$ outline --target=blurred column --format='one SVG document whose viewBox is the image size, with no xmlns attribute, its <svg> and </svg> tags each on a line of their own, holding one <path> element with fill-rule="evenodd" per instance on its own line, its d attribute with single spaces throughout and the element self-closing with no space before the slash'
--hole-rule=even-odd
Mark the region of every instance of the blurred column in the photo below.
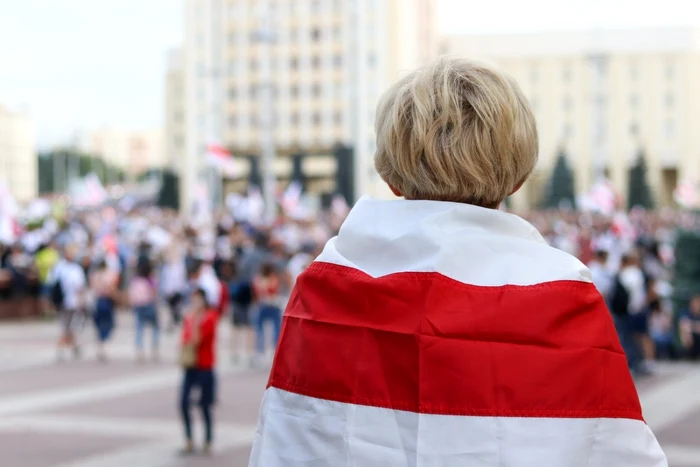
<svg viewBox="0 0 700 467">
<path fill-rule="evenodd" d="M 352 82 L 354 83 L 351 102 L 353 106 L 353 162 L 354 180 L 353 199 L 349 199 L 348 203 L 352 205 L 354 201 L 368 192 L 368 178 L 370 167 L 370 157 L 368 147 L 369 109 L 367 103 L 367 84 L 366 80 L 367 62 L 367 44 L 366 31 L 367 23 L 366 18 L 367 0 L 354 0 L 352 13 L 353 55 L 353 77 Z"/>
<path fill-rule="evenodd" d="M 271 72 L 271 49 L 275 39 L 273 27 L 272 9 L 270 0 L 258 0 L 261 26 L 255 36 L 259 44 L 261 81 L 259 88 L 260 92 L 260 118 L 259 118 L 262 154 L 263 196 L 265 205 L 265 218 L 267 222 L 272 222 L 276 216 L 275 186 L 276 182 L 276 175 L 274 171 L 275 150 L 274 133 L 273 84 Z"/>
</svg>

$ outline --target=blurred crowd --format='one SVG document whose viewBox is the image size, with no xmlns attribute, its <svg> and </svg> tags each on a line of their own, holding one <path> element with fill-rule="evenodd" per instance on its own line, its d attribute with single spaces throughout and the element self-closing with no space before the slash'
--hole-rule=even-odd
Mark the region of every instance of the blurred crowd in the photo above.
<svg viewBox="0 0 700 467">
<path fill-rule="evenodd" d="M 111 207 L 72 214 L 60 222 L 49 218 L 41 227 L 22 233 L 14 244 L 2 246 L 0 253 L 0 301 L 26 296 L 40 299 L 44 310 L 62 309 L 61 320 L 64 332 L 60 345 L 77 351 L 70 334 L 77 320 L 95 323 L 100 358 L 106 358 L 104 347 L 114 326 L 116 308 L 132 308 L 136 317 L 135 344 L 139 360 L 146 358 L 145 332 L 150 329 L 152 357 L 157 358 L 159 332 L 176 330 L 194 291 L 204 291 L 207 305 L 229 320 L 232 326 L 231 358 L 237 361 L 247 360 L 256 365 L 274 348 L 284 306 L 296 279 L 339 228 L 348 210 L 333 209 L 317 212 L 298 212 L 267 224 L 237 214 L 236 209 L 226 209 L 197 222 L 186 222 L 174 212 L 148 207 L 122 211 Z M 524 214 L 550 244 L 579 258 L 591 269 L 592 278 L 611 310 L 632 370 L 644 374 L 654 370 L 651 361 L 660 358 L 700 357 L 700 297 L 693 301 L 688 309 L 673 314 L 671 294 L 674 236 L 678 227 L 696 228 L 697 217 L 672 211 L 634 211 L 610 216 L 572 211 L 543 211 Z M 167 307 L 167 319 L 163 323 L 157 310 Z M 266 339 L 264 330 L 271 326 L 273 334 Z"/>
</svg>

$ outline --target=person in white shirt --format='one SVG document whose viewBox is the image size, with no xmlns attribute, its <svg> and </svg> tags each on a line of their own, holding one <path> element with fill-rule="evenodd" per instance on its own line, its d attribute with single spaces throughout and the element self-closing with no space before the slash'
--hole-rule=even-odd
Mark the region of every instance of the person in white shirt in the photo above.
<svg viewBox="0 0 700 467">
<path fill-rule="evenodd" d="M 608 253 L 604 250 L 597 250 L 594 255 L 588 266 L 591 273 L 593 282 L 597 289 L 606 301 L 610 300 L 613 289 L 614 283 L 614 277 L 608 268 Z"/>
<path fill-rule="evenodd" d="M 637 252 L 632 252 L 623 256 L 621 262 L 621 269 L 619 273 L 619 278 L 620 282 L 627 292 L 629 296 L 628 315 L 628 323 L 629 329 L 642 351 L 644 358 L 646 362 L 644 371 L 648 372 L 650 362 L 654 359 L 655 353 L 653 341 L 649 335 L 647 301 L 647 287 L 645 277 L 640 265 L 640 259 Z"/>
<path fill-rule="evenodd" d="M 75 337 L 75 322 L 80 319 L 79 313 L 84 313 L 84 304 L 87 282 L 83 268 L 75 261 L 77 250 L 76 245 L 68 245 L 65 250 L 64 258 L 57 263 L 50 275 L 50 282 L 56 292 L 52 293 L 59 317 L 62 329 L 62 334 L 58 344 L 58 358 L 63 359 L 63 349 L 72 348 L 74 356 L 78 357 L 80 353 L 78 343 Z"/>
<path fill-rule="evenodd" d="M 187 274 L 184 256 L 178 248 L 173 246 L 168 250 L 166 261 L 162 268 L 160 281 L 162 289 L 161 290 L 164 297 L 169 306 L 171 315 L 171 321 L 169 329 L 173 330 L 181 321 L 182 304 L 187 287 Z"/>
</svg>

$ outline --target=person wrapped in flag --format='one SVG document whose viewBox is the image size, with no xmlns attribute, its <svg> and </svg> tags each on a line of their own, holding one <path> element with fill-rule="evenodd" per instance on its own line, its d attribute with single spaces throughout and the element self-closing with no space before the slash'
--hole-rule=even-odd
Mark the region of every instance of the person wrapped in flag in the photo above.
<svg viewBox="0 0 700 467">
<path fill-rule="evenodd" d="M 376 170 L 400 200 L 361 199 L 316 261 L 299 277 L 285 313 L 277 351 L 262 405 L 249 466 L 256 467 L 429 467 L 666 467 L 666 457 L 642 416 L 639 399 L 609 313 L 585 266 L 572 256 L 548 246 L 536 229 L 521 218 L 498 210 L 499 203 L 521 187 L 536 166 L 539 146 L 535 121 L 527 100 L 514 79 L 489 66 L 463 59 L 446 58 L 403 77 L 381 97 L 376 116 Z"/>
</svg>

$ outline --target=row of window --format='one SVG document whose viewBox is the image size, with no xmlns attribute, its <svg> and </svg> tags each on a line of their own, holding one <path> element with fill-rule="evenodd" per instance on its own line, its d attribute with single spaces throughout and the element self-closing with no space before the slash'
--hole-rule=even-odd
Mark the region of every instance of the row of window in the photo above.
<svg viewBox="0 0 700 467">
<path fill-rule="evenodd" d="M 299 112 L 294 112 L 289 115 L 289 123 L 293 126 L 298 126 L 301 122 L 301 116 Z M 320 112 L 313 112 L 310 116 L 311 123 L 315 125 L 320 125 L 324 119 Z M 261 119 L 257 114 L 253 113 L 249 115 L 249 122 L 253 127 L 262 123 Z M 334 112 L 332 121 L 336 125 L 341 125 L 343 122 L 343 116 L 342 112 Z M 236 127 L 239 123 L 236 115 L 230 114 L 229 117 L 229 127 Z M 276 125 L 280 123 L 279 115 L 273 114 L 272 119 L 272 124 Z"/>
<path fill-rule="evenodd" d="M 664 70 L 664 75 L 667 81 L 672 81 L 676 74 L 676 66 L 671 63 L 666 63 Z M 573 67 L 570 65 L 566 65 L 562 70 L 562 81 L 565 83 L 570 83 L 573 78 Z M 530 69 L 529 76 L 529 81 L 534 84 L 538 82 L 540 77 L 539 68 L 537 65 L 533 65 Z M 634 82 L 638 81 L 639 75 L 639 68 L 638 64 L 634 63 L 630 65 L 629 72 L 629 79 Z M 604 64 L 599 67 L 601 75 L 606 75 L 607 69 Z"/>
<path fill-rule="evenodd" d="M 246 95 L 251 99 L 257 98 L 261 89 L 261 85 L 251 84 L 246 90 Z M 323 94 L 323 86 L 320 84 L 312 84 L 309 88 L 311 97 L 316 98 L 320 98 Z M 228 92 L 228 96 L 229 100 L 236 100 L 242 97 L 239 88 L 231 87 Z M 289 88 L 289 95 L 292 99 L 296 99 L 300 97 L 300 85 L 291 85 Z M 271 91 L 272 97 L 275 98 L 280 95 L 279 88 L 276 86 L 272 86 Z M 341 93 L 342 83 L 336 82 L 334 86 L 336 95 Z"/>
<path fill-rule="evenodd" d="M 308 66 L 313 70 L 318 70 L 322 68 L 324 64 L 322 57 L 318 55 L 314 55 L 308 58 Z M 262 65 L 260 60 L 256 57 L 251 57 L 247 62 L 247 67 L 246 72 L 255 72 L 260 70 Z M 291 71 L 296 71 L 300 69 L 302 64 L 301 57 L 293 56 L 285 60 L 288 66 Z M 342 69 L 344 65 L 344 57 L 340 54 L 335 54 L 329 61 L 331 67 L 338 70 Z M 241 61 L 231 61 L 229 64 L 229 73 L 233 75 L 240 74 L 243 70 Z M 367 54 L 367 66 L 373 68 L 377 66 L 377 57 L 375 53 L 371 52 Z M 272 59 L 269 61 L 271 70 L 276 70 L 282 67 L 284 61 Z M 206 67 L 200 63 L 200 75 L 206 75 Z"/>
<path fill-rule="evenodd" d="M 304 12 L 302 3 L 305 3 L 300 0 L 289 1 L 285 0 L 281 1 L 270 1 L 269 6 L 273 14 L 281 14 L 286 15 L 290 13 Z M 230 4 L 228 12 L 230 16 L 235 17 L 244 14 L 245 10 L 252 12 L 258 12 L 260 4 L 258 0 L 250 0 L 246 6 L 244 1 L 238 0 Z M 310 0 L 308 10 L 313 16 L 322 12 L 323 3 L 327 3 L 327 0 Z M 331 12 L 342 12 L 343 0 L 333 0 L 330 6 Z"/>
<path fill-rule="evenodd" d="M 675 105 L 675 95 L 671 92 L 667 92 L 664 96 L 664 103 L 667 110 L 673 110 Z M 568 95 L 563 97 L 562 102 L 562 108 L 566 113 L 572 110 L 574 106 L 574 98 Z M 639 95 L 635 94 L 631 94 L 629 97 L 629 107 L 633 110 L 637 110 L 639 106 L 640 100 Z M 539 106 L 539 102 L 537 98 L 533 98 L 529 100 L 533 110 L 537 111 Z M 606 105 L 606 100 L 605 96 L 599 96 L 596 100 L 596 104 L 603 107 Z"/>
<path fill-rule="evenodd" d="M 664 121 L 664 135 L 667 140 L 670 140 L 674 138 L 676 131 L 676 124 L 674 119 L 669 118 Z M 570 139 L 574 137 L 574 126 L 569 122 L 563 124 L 561 134 L 564 139 Z M 595 136 L 598 143 L 604 143 L 607 138 L 607 131 L 605 125 L 600 125 Z M 634 121 L 630 123 L 628 128 L 630 136 L 636 137 L 641 136 L 639 123 Z"/>
</svg>

